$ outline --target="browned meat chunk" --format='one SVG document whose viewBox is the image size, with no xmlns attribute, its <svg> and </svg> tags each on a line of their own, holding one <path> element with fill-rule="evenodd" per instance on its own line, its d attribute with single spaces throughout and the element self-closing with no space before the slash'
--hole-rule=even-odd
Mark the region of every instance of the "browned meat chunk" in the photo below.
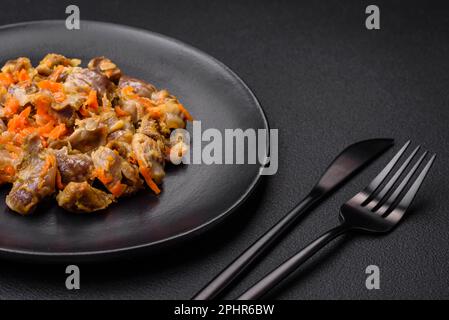
<svg viewBox="0 0 449 320">
<path fill-rule="evenodd" d="M 106 209 L 113 201 L 113 197 L 105 192 L 93 187 L 86 182 L 77 183 L 75 182 L 70 182 L 57 196 L 58 205 L 69 211 L 77 213 L 92 212 Z"/>
<path fill-rule="evenodd" d="M 140 178 L 138 169 L 120 156 L 117 151 L 111 149 L 106 147 L 101 147 L 92 153 L 92 160 L 93 160 L 96 172 L 96 176 L 115 197 L 119 197 L 123 195 L 127 195 L 137 192 L 142 186 L 142 182 Z"/>
<path fill-rule="evenodd" d="M 42 148 L 40 139 L 38 135 L 33 135 L 28 138 L 25 147 L 25 156 L 21 163 L 17 169 L 17 177 L 14 183 L 11 191 L 6 198 L 6 203 L 10 209 L 24 215 L 31 213 L 42 199 L 54 193 L 55 189 L 55 183 L 57 166 L 55 156 L 51 150 Z"/>
<path fill-rule="evenodd" d="M 96 57 L 89 62 L 88 67 L 89 69 L 94 70 L 104 75 L 110 80 L 115 83 L 118 83 L 122 75 L 121 71 L 110 59 L 103 57 Z"/>
<path fill-rule="evenodd" d="M 106 126 L 100 122 L 98 118 L 86 118 L 88 119 L 77 121 L 76 123 L 77 127 L 68 140 L 73 148 L 80 151 L 84 153 L 94 150 L 100 146 L 105 145 L 107 141 L 108 130 Z"/>
<path fill-rule="evenodd" d="M 78 115 L 77 114 L 73 108 L 69 106 L 64 106 L 66 107 L 61 108 L 58 110 L 54 110 L 52 114 L 58 119 L 59 123 L 63 123 L 68 127 L 72 127 L 74 126 L 77 119 L 78 119 Z"/>
<path fill-rule="evenodd" d="M 87 181 L 91 180 L 92 174 L 94 168 L 92 159 L 88 155 L 84 154 L 69 154 L 67 147 L 64 147 L 60 150 L 55 151 L 56 158 L 59 171 L 61 175 L 61 182 L 65 185 L 71 182 L 80 182 Z"/>
<path fill-rule="evenodd" d="M 31 61 L 27 58 L 21 57 L 19 58 L 14 60 L 10 60 L 6 62 L 6 64 L 2 67 L 1 71 L 4 73 L 15 74 L 13 73 L 20 72 L 23 68 L 23 70 L 28 71 L 32 70 L 32 68 Z"/>
<path fill-rule="evenodd" d="M 81 62 L 80 60 L 76 59 L 69 59 L 62 55 L 52 53 L 45 56 L 44 58 L 37 67 L 36 69 L 39 74 L 44 76 L 48 76 L 52 73 L 54 68 L 57 66 L 74 67 L 78 66 Z"/>
<path fill-rule="evenodd" d="M 114 95 L 114 91 L 115 87 L 113 83 L 105 76 L 99 72 L 87 69 L 79 68 L 73 68 L 73 72 L 69 74 L 64 84 L 67 91 L 75 91 L 88 93 L 92 90 L 95 90 L 99 99 L 105 95 L 106 95 L 108 99 L 112 99 Z"/>
<path fill-rule="evenodd" d="M 133 88 L 134 93 L 142 97 L 151 98 L 152 94 L 156 92 L 156 88 L 152 85 L 147 83 L 144 81 L 126 76 L 122 76 L 119 83 L 119 87 L 120 91 L 125 88 L 129 87 Z"/>
</svg>

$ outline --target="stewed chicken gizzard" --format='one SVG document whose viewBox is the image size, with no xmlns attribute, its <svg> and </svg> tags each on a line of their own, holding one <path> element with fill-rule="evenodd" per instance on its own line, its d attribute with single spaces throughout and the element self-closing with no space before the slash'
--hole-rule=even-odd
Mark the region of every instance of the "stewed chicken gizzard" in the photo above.
<svg viewBox="0 0 449 320">
<path fill-rule="evenodd" d="M 156 194 L 160 193 L 159 187 L 165 175 L 164 168 L 171 150 L 170 134 L 173 130 L 185 127 L 192 118 L 177 98 L 165 90 L 159 90 L 149 83 L 123 75 L 117 65 L 105 57 L 96 57 L 89 62 L 87 68 L 80 67 L 81 61 L 77 59 L 70 59 L 58 54 L 49 54 L 34 68 L 29 59 L 24 57 L 6 62 L 0 72 L 0 184 L 12 184 L 12 188 L 6 199 L 6 203 L 11 210 L 24 215 L 31 213 L 43 199 L 54 196 L 60 207 L 73 212 L 92 212 L 104 209 L 121 197 L 132 195 L 147 185 Z"/>
</svg>

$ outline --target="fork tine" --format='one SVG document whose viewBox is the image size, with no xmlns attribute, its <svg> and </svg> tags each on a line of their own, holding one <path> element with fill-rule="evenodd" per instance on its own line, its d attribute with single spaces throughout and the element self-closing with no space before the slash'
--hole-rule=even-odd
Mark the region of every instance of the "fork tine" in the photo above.
<svg viewBox="0 0 449 320">
<path fill-rule="evenodd" d="M 420 187 L 428 173 L 436 157 L 435 153 L 428 162 L 415 181 L 399 203 L 389 215 L 384 219 L 386 219 L 393 223 L 398 223 L 401 219 L 408 208 L 412 202 Z"/>
<path fill-rule="evenodd" d="M 376 209 L 378 214 L 383 215 L 387 212 L 387 211 L 393 204 L 398 198 L 401 193 L 404 189 L 405 187 L 424 159 L 428 153 L 426 150 L 421 156 L 400 184 L 390 196 L 386 202 L 379 208 L 374 208 Z"/>
<path fill-rule="evenodd" d="M 385 179 L 407 148 L 411 142 L 410 140 L 405 143 L 405 144 L 396 154 L 388 164 L 382 170 L 370 183 L 363 191 L 363 193 L 368 194 L 367 198 L 363 201 L 362 206 L 366 205 L 371 199 L 372 194 L 374 193 Z"/>
<path fill-rule="evenodd" d="M 391 189 L 396 182 L 412 160 L 420 149 L 420 146 L 417 146 L 406 160 L 395 173 L 391 179 L 389 180 L 381 191 L 373 197 L 371 201 L 366 205 L 367 209 L 372 210 L 374 211 L 374 207 L 375 208 L 380 204 L 382 200 Z"/>
</svg>

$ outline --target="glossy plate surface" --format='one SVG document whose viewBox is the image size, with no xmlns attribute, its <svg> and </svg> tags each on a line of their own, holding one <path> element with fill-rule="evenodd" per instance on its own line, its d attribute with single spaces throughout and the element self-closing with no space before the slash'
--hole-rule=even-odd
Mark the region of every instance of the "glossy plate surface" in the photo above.
<svg viewBox="0 0 449 320">
<path fill-rule="evenodd" d="M 4 199 L 11 186 L 0 187 L 0 255 L 15 258 L 35 259 L 39 261 L 56 260 L 92 260 L 100 258 L 119 257 L 123 254 L 140 249 L 155 249 L 200 233 L 224 218 L 246 199 L 260 178 L 258 165 L 199 165 L 169 166 L 161 195 L 157 197 L 146 190 L 132 197 L 120 201 L 101 214 L 74 215 L 58 208 L 54 200 L 42 205 L 32 216 L 22 217 L 8 210 Z M 82 59 L 84 67 L 90 58 L 101 55 L 108 57 L 118 64 L 124 74 L 143 79 L 161 88 L 166 88 L 178 97 L 196 119 L 202 121 L 202 129 L 215 128 L 219 130 L 241 128 L 268 129 L 268 124 L 259 103 L 243 81 L 225 66 L 211 57 L 181 42 L 147 31 L 111 24 L 83 21 L 81 30 L 67 31 L 63 21 L 40 21 L 0 27 L 0 63 L 21 56 L 30 57 L 34 65 L 49 52 L 53 52 Z M 187 128 L 192 133 L 192 125 Z"/>
</svg>

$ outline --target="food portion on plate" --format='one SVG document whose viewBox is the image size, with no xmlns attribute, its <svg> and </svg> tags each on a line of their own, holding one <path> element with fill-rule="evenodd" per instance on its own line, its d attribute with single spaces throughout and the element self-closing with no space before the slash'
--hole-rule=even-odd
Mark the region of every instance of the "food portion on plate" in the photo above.
<svg viewBox="0 0 449 320">
<path fill-rule="evenodd" d="M 12 184 L 12 188 L 6 198 L 6 203 L 11 210 L 24 215 L 31 213 L 41 201 L 54 196 L 60 207 L 73 212 L 91 212 L 105 209 L 120 198 L 134 194 L 146 185 L 156 194 L 160 193 L 159 187 L 165 175 L 164 167 L 166 162 L 170 162 L 170 150 L 183 141 L 171 142 L 170 135 L 173 130 L 186 127 L 186 122 L 193 119 L 177 98 L 165 90 L 159 90 L 147 82 L 124 75 L 115 63 L 104 57 L 98 57 L 91 60 L 86 68 L 80 67 L 81 61 L 77 59 L 70 59 L 58 54 L 49 54 L 34 68 L 29 59 L 24 57 L 9 61 L 2 67 L 0 75 L 0 184 Z"/>
</svg>

